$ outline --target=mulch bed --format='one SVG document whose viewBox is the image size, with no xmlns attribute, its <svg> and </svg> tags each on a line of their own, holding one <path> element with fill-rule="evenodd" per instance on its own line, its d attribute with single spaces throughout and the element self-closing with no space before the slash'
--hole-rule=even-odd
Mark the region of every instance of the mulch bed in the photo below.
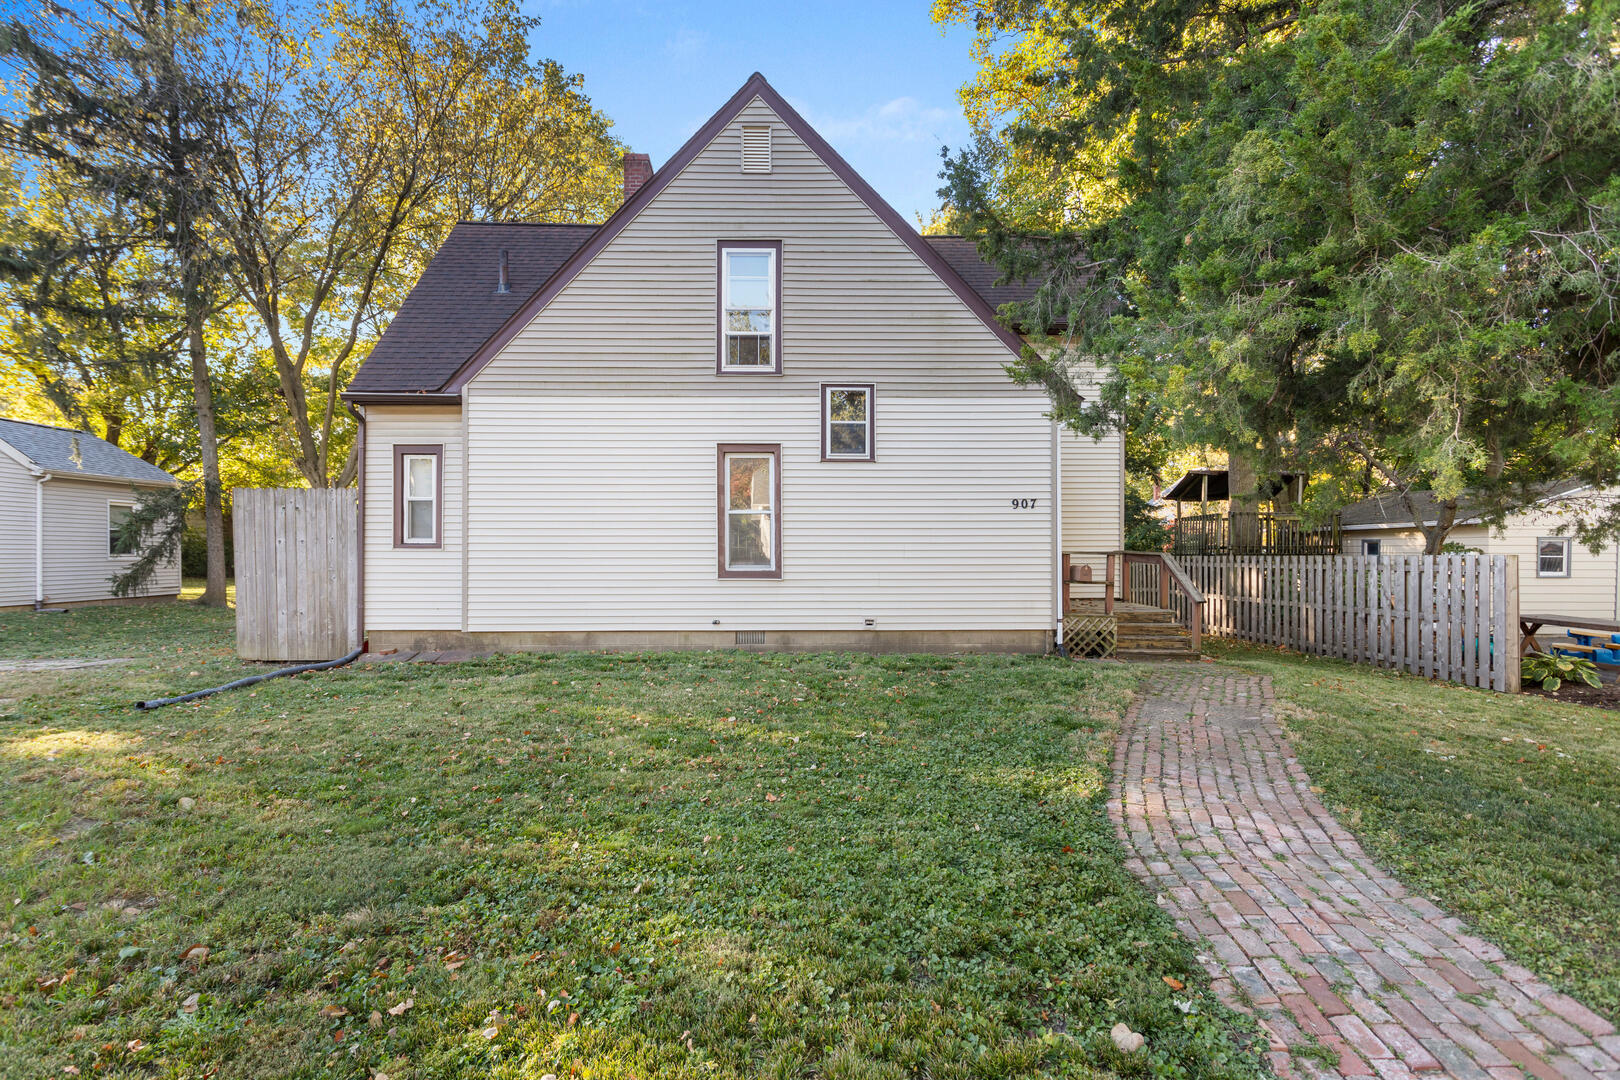
<svg viewBox="0 0 1620 1080">
<path fill-rule="evenodd" d="M 1548 692 L 1537 686 L 1526 684 L 1522 693 L 1554 699 L 1560 702 L 1579 704 L 1609 709 L 1620 709 L 1620 682 L 1608 682 L 1598 687 L 1592 687 L 1580 682 L 1571 683 L 1566 681 L 1556 691 Z"/>
</svg>

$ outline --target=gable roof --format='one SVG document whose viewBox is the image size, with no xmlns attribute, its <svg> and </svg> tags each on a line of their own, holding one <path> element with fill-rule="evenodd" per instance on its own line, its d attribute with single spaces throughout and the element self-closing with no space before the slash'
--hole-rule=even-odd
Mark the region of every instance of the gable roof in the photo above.
<svg viewBox="0 0 1620 1080">
<path fill-rule="evenodd" d="M 1346 529 L 1415 528 L 1414 523 L 1398 493 L 1390 492 L 1348 504 L 1340 512 L 1341 527 Z M 1573 494 L 1591 486 L 1581 480 L 1566 480 L 1543 486 L 1521 509 L 1526 509 L 1563 496 Z M 1484 502 L 1465 493 L 1459 500 L 1455 521 L 1456 525 L 1478 523 L 1484 509 Z M 1414 501 L 1426 525 L 1433 525 L 1438 519 L 1439 500 L 1430 491 L 1414 492 Z"/>
<path fill-rule="evenodd" d="M 58 476 L 123 481 L 149 486 L 177 486 L 179 482 L 169 473 L 89 433 L 0 417 L 0 442 L 8 446 L 36 469 Z"/>
<path fill-rule="evenodd" d="M 478 346 L 490 338 L 598 229 L 598 225 L 461 222 L 455 225 L 347 388 L 350 394 L 403 393 L 437 390 L 460 368 Z M 501 252 L 507 252 L 510 292 L 497 292 Z"/>
<path fill-rule="evenodd" d="M 994 301 L 964 280 L 957 267 L 983 266 L 967 241 L 957 237 L 955 245 L 929 242 L 904 221 L 757 72 L 690 139 L 601 226 L 459 226 L 450 234 L 460 244 L 439 273 L 434 269 L 446 253 L 442 248 L 404 304 L 395 323 L 413 306 L 412 322 L 391 338 L 393 323 L 354 378 L 343 398 L 361 403 L 456 402 L 462 387 L 514 337 L 696 157 L 755 97 L 762 99 L 794 134 L 927 265 L 1016 357 L 1022 347 L 1020 337 L 997 320 Z M 504 230 L 513 265 L 513 297 L 523 297 L 509 307 L 490 303 L 500 244 L 480 233 L 482 229 Z M 538 287 L 517 280 L 518 246 L 539 239 L 534 230 L 551 230 L 547 252 L 528 261 L 535 274 L 551 259 L 561 258 Z M 989 277 L 976 273 L 988 291 L 998 272 L 988 266 Z M 427 330 L 428 339 L 419 347 L 412 326 Z M 454 274 L 458 265 L 475 276 L 470 284 Z M 457 365 L 444 375 L 454 354 L 460 354 Z"/>
</svg>

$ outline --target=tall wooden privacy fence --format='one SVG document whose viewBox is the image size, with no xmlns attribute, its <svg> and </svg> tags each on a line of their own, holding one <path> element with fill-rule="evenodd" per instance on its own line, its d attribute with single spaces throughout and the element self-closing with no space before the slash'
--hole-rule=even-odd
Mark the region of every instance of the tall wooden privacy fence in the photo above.
<svg viewBox="0 0 1620 1080">
<path fill-rule="evenodd" d="M 1207 634 L 1287 648 L 1505 692 L 1519 691 L 1518 557 L 1467 554 L 1432 556 L 1245 556 L 1241 555 L 1181 556 L 1179 561 L 1206 598 L 1204 619 Z"/>
<path fill-rule="evenodd" d="M 237 651 L 242 659 L 282 661 L 322 661 L 342 657 L 360 644 L 357 554 L 357 501 L 353 489 L 234 489 L 233 537 L 235 546 Z"/>
</svg>

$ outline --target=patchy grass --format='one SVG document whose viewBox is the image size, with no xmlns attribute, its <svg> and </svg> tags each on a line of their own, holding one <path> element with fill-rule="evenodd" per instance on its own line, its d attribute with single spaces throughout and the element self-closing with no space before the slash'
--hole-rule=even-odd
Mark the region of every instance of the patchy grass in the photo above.
<svg viewBox="0 0 1620 1080">
<path fill-rule="evenodd" d="M 1510 696 L 1274 650 L 1215 645 L 1223 662 L 1272 675 L 1281 713 L 1305 768 L 1337 815 L 1401 879 L 1464 917 L 1517 961 L 1614 1020 L 1620 1020 L 1620 775 L 1620 713 L 1532 696 Z"/>
<path fill-rule="evenodd" d="M 125 668 L 1 677 L 0 802 L 8 838 L 0 856 L 0 1058 L 15 1075 L 228 1076 L 754 1077 L 1259 1076 L 1258 1055 L 1211 998 L 1189 947 L 1127 872 L 1103 811 L 1110 733 L 1129 686 L 1125 669 L 1028 658 L 789 656 L 730 654 L 512 656 L 458 665 L 380 665 L 285 680 L 145 715 L 128 701 L 210 684 L 237 672 L 222 614 L 176 604 L 173 609 L 94 614 L 105 655 L 138 656 Z M 85 646 L 73 614 L 47 630 L 57 641 L 6 645 L 30 656 Z M 1147 1051 L 1126 1058 L 1106 1035 L 1118 1020 L 1147 1033 Z"/>
</svg>

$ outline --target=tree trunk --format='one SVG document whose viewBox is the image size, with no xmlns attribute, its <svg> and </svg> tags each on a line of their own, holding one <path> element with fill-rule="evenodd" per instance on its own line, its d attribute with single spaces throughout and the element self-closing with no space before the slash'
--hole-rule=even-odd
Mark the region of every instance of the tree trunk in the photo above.
<svg viewBox="0 0 1620 1080">
<path fill-rule="evenodd" d="M 206 606 L 225 607 L 227 602 L 227 581 L 221 482 L 214 408 L 204 335 L 204 313 L 198 276 L 192 259 L 187 258 L 185 302 L 188 331 L 188 347 L 204 477 L 204 510 L 206 541 L 206 585 L 201 601 Z"/>
</svg>

